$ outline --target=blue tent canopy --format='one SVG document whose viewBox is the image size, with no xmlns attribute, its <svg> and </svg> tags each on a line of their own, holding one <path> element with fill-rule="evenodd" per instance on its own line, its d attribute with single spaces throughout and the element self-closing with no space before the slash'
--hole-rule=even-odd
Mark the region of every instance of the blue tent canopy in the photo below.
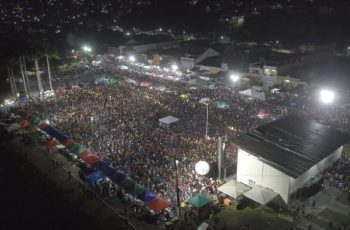
<svg viewBox="0 0 350 230">
<path fill-rule="evenodd" d="M 119 184 L 120 183 L 126 178 L 126 175 L 118 171 L 116 171 L 110 178 L 112 181 Z"/>
<path fill-rule="evenodd" d="M 90 184 L 97 181 L 104 180 L 105 178 L 105 176 L 101 172 L 93 170 L 94 169 L 81 169 L 79 172 L 79 174 L 80 178 L 86 182 L 90 183 Z"/>
<path fill-rule="evenodd" d="M 141 200 L 146 203 L 155 199 L 156 198 L 156 194 L 153 194 L 155 193 L 148 191 L 144 191 L 146 192 L 143 192 L 138 195 L 137 194 L 137 198 Z"/>
<path fill-rule="evenodd" d="M 97 170 L 101 171 L 101 168 L 108 167 L 108 163 L 107 163 L 103 161 L 99 161 L 95 163 L 90 165 L 91 168 Z"/>
<path fill-rule="evenodd" d="M 43 130 L 52 137 L 53 137 L 60 141 L 61 143 L 69 139 L 70 138 L 62 134 L 54 128 L 52 126 L 48 125 L 47 127 L 42 128 L 42 130 Z"/>
<path fill-rule="evenodd" d="M 112 167 L 108 165 L 106 166 L 102 167 L 98 170 L 100 171 L 106 175 L 108 177 L 110 177 L 118 171 Z"/>
</svg>

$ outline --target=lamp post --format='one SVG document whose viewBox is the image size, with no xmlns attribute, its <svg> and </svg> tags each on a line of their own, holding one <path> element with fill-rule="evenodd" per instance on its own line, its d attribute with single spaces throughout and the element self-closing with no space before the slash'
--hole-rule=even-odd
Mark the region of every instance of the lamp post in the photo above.
<svg viewBox="0 0 350 230">
<path fill-rule="evenodd" d="M 176 190 L 177 202 L 178 216 L 181 223 L 181 211 L 180 194 L 179 187 L 178 170 L 178 165 L 179 161 L 175 159 L 174 160 L 174 161 L 176 169 L 175 171 L 176 175 Z"/>
<path fill-rule="evenodd" d="M 319 91 L 320 97 L 320 101 L 325 105 L 329 105 L 333 103 L 335 98 L 335 93 L 332 91 L 327 89 L 323 89 Z M 324 110 L 325 118 L 325 119 L 327 123 L 329 119 L 328 110 L 327 112 L 325 108 Z"/>
<path fill-rule="evenodd" d="M 133 56 L 129 56 L 130 70 L 133 71 L 132 66 L 133 64 L 136 60 L 135 56 L 131 55 Z"/>
<path fill-rule="evenodd" d="M 320 91 L 320 99 L 322 103 L 326 104 L 330 104 L 334 101 L 335 95 L 333 91 L 325 89 L 324 89 Z"/>
<path fill-rule="evenodd" d="M 91 135 L 93 135 L 93 131 L 95 131 L 93 129 L 93 125 L 94 117 L 92 116 L 90 117 L 91 125 Z"/>
<path fill-rule="evenodd" d="M 205 102 L 206 108 L 206 131 L 205 136 L 207 140 L 208 138 L 208 125 L 209 111 L 209 102 L 207 102 L 206 104 Z"/>
</svg>

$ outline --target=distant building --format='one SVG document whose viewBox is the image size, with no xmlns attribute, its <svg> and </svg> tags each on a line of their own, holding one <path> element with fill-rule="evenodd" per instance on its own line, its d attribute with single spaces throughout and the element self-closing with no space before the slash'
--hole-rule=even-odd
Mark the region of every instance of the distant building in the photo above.
<svg viewBox="0 0 350 230">
<path fill-rule="evenodd" d="M 144 34 L 140 35 L 135 36 L 123 45 L 119 46 L 119 51 L 121 54 L 125 54 L 126 52 L 131 50 L 136 53 L 142 53 L 152 49 L 158 49 L 166 47 L 168 48 L 176 45 L 180 42 L 178 41 L 173 39 L 172 37 L 163 35 L 158 35 L 150 36 Z"/>
<path fill-rule="evenodd" d="M 258 195 L 267 191 L 271 195 L 269 200 L 284 205 L 288 204 L 302 196 L 307 196 L 321 187 L 323 171 L 335 162 L 340 159 L 343 147 L 350 139 L 348 135 L 344 134 L 339 131 L 320 124 L 316 122 L 303 119 L 293 115 L 290 115 L 258 128 L 234 139 L 234 143 L 238 145 L 237 176 L 237 181 L 252 187 L 254 192 L 250 192 L 248 197 L 261 203 Z"/>
</svg>

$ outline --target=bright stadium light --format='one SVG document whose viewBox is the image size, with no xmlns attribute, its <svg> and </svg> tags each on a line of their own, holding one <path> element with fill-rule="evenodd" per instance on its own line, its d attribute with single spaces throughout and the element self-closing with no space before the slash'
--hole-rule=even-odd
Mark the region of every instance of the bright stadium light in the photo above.
<svg viewBox="0 0 350 230">
<path fill-rule="evenodd" d="M 130 63 L 131 62 L 137 61 L 136 60 L 135 56 L 130 56 L 129 59 Z"/>
<path fill-rule="evenodd" d="M 236 74 L 232 74 L 231 73 L 230 78 L 233 82 L 237 82 L 239 80 L 239 76 Z"/>
<path fill-rule="evenodd" d="M 334 92 L 326 89 L 324 89 L 320 91 L 320 98 L 321 102 L 323 102 L 325 104 L 329 104 L 333 102 L 335 97 L 335 96 Z"/>
<path fill-rule="evenodd" d="M 86 52 L 91 52 L 92 51 L 91 47 L 85 45 L 84 47 L 83 45 L 83 50 Z"/>
<path fill-rule="evenodd" d="M 200 175 L 205 175 L 209 172 L 210 168 L 209 164 L 205 161 L 200 161 L 196 163 L 195 168 L 196 173 Z"/>
<path fill-rule="evenodd" d="M 175 64 L 172 65 L 172 70 L 175 71 L 178 69 L 178 66 Z"/>
</svg>

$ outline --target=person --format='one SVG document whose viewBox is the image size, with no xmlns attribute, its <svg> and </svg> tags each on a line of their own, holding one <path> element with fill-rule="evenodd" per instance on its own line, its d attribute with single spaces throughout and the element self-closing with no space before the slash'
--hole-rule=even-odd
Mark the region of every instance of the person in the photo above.
<svg viewBox="0 0 350 230">
<path fill-rule="evenodd" d="M 316 202 L 313 198 L 312 203 L 312 204 L 311 208 L 314 209 L 315 209 L 315 204 Z"/>
<path fill-rule="evenodd" d="M 129 222 L 127 217 L 125 217 L 124 222 L 126 226 L 125 226 L 127 230 L 129 227 Z"/>
<path fill-rule="evenodd" d="M 303 204 L 301 209 L 302 215 L 303 218 L 305 215 L 305 205 Z"/>
<path fill-rule="evenodd" d="M 312 225 L 309 223 L 307 226 L 307 230 L 312 230 Z"/>
<path fill-rule="evenodd" d="M 71 179 L 72 173 L 71 175 L 71 170 L 68 170 L 68 179 Z"/>
<path fill-rule="evenodd" d="M 330 230 L 333 229 L 333 225 L 332 221 L 329 221 L 328 228 L 326 229 Z"/>
</svg>

